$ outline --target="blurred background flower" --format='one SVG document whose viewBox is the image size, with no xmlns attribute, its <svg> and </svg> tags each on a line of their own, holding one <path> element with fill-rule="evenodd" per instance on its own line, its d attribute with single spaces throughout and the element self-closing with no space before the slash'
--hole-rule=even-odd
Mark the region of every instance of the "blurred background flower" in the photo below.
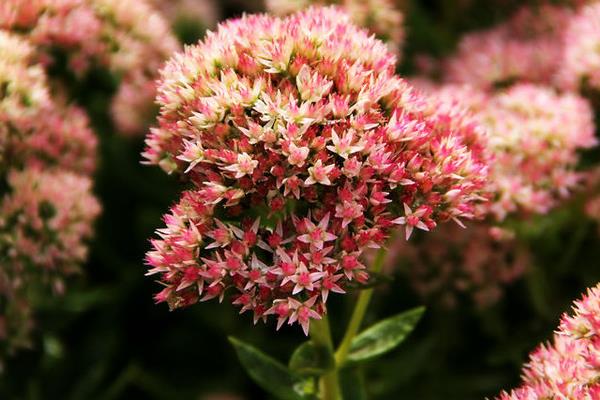
<svg viewBox="0 0 600 400">
<path fill-rule="evenodd" d="M 116 91 L 111 108 L 117 131 L 127 134 L 144 134 L 155 113 L 153 102 L 154 93 L 153 84 L 161 64 L 179 47 L 164 18 L 144 0 L 37 0 L 33 2 L 26 0 L 9 0 L 0 9 L 0 28 L 20 34 L 36 48 L 34 55 L 38 61 L 44 65 L 52 80 L 53 90 L 64 92 L 69 98 L 78 90 L 93 91 L 86 96 L 94 96 L 95 85 L 86 85 L 86 80 L 96 72 L 105 72 L 110 74 L 107 79 Z"/>
<path fill-rule="evenodd" d="M 28 344 L 32 323 L 32 311 L 36 309 L 36 298 L 53 291 L 62 294 L 64 290 L 64 278 L 76 272 L 87 257 L 87 241 L 92 235 L 92 223 L 101 210 L 98 202 L 91 192 L 91 175 L 95 167 L 97 141 L 88 124 L 88 119 L 81 109 L 51 99 L 44 70 L 33 63 L 34 50 L 27 42 L 14 35 L 0 30 L 0 84 L 3 89 L 0 99 L 0 176 L 1 184 L 0 217 L 0 365 L 5 356 Z"/>
</svg>

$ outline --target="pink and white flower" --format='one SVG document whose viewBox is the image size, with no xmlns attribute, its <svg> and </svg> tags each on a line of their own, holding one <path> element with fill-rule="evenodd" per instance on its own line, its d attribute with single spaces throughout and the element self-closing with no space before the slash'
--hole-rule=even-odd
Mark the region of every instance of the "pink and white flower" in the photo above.
<svg viewBox="0 0 600 400">
<path fill-rule="evenodd" d="M 529 362 L 523 366 L 523 384 L 509 393 L 504 391 L 496 399 L 501 400 L 523 400 L 553 398 L 576 399 L 597 399 L 600 394 L 600 373 L 598 372 L 600 348 L 600 285 L 587 290 L 581 300 L 575 302 L 572 315 L 564 314 L 559 327 L 551 343 L 543 344 L 530 354 Z"/>
<path fill-rule="evenodd" d="M 394 74 L 395 58 L 384 44 L 350 23 L 350 17 L 336 8 L 313 8 L 282 19 L 266 15 L 250 15 L 223 23 L 202 41 L 174 56 L 162 70 L 157 101 L 161 109 L 157 127 L 147 136 L 146 160 L 186 179 L 191 187 L 165 217 L 166 228 L 160 229 L 146 258 L 150 274 L 157 274 L 164 288 L 155 298 L 175 309 L 232 291 L 235 304 L 253 313 L 255 322 L 274 314 L 279 328 L 284 322 L 299 323 L 307 333 L 311 319 L 318 319 L 327 311 L 326 302 L 331 292 L 344 293 L 351 281 L 364 285 L 370 276 L 359 259 L 366 249 L 381 247 L 395 227 L 394 220 L 404 214 L 403 203 L 415 212 L 405 216 L 407 226 L 431 229 L 439 222 L 475 216 L 488 170 L 482 131 L 454 119 L 454 114 L 418 92 Z M 240 83 L 248 88 L 260 86 L 260 95 L 245 97 L 237 96 Z M 393 128 L 404 140 L 391 140 L 388 131 L 394 114 Z M 443 196 L 454 189 L 454 196 Z"/>
</svg>

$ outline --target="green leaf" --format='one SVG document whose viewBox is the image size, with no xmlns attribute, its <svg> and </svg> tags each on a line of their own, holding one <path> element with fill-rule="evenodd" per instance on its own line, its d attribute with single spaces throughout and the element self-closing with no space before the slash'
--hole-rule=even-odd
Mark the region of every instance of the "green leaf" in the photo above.
<svg viewBox="0 0 600 400">
<path fill-rule="evenodd" d="M 311 341 L 307 341 L 299 346 L 293 353 L 290 359 L 289 367 L 292 371 L 302 375 L 322 375 L 326 372 L 334 368 L 335 362 L 332 354 L 326 347 L 317 345 Z"/>
<path fill-rule="evenodd" d="M 417 307 L 417 308 L 407 311 L 379 322 L 362 332 L 353 339 L 350 348 L 348 356 L 348 360 L 354 362 L 363 361 L 371 359 L 381 355 L 393 349 L 403 342 L 408 335 L 414 328 L 425 311 L 425 307 Z"/>
<path fill-rule="evenodd" d="M 242 365 L 253 380 L 264 389 L 280 399 L 289 400 L 301 400 L 305 398 L 301 393 L 305 390 L 306 384 L 304 380 L 295 374 L 282 364 L 254 347 L 239 340 L 233 337 L 229 337 L 230 342 L 234 348 Z"/>
</svg>

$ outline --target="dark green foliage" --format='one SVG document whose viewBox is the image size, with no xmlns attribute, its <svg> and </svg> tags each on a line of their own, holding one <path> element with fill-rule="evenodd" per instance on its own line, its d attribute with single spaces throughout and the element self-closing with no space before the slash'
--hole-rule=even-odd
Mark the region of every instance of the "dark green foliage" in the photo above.
<svg viewBox="0 0 600 400">
<path fill-rule="evenodd" d="M 266 390 L 280 399 L 285 400 L 302 400 L 304 397 L 302 392 L 305 385 L 302 378 L 290 369 L 254 347 L 243 342 L 231 336 L 229 340 L 235 349 L 241 364 L 256 383 Z"/>
<path fill-rule="evenodd" d="M 335 362 L 330 352 L 323 346 L 317 346 L 311 340 L 302 344 L 293 352 L 289 362 L 289 368 L 298 374 L 311 376 L 319 376 L 330 370 L 334 367 Z"/>
<path fill-rule="evenodd" d="M 425 311 L 424 307 L 419 307 L 378 322 L 360 333 L 353 339 L 348 356 L 348 360 L 352 362 L 360 362 L 373 359 L 392 350 L 403 342 L 408 335 L 412 332 Z"/>
</svg>

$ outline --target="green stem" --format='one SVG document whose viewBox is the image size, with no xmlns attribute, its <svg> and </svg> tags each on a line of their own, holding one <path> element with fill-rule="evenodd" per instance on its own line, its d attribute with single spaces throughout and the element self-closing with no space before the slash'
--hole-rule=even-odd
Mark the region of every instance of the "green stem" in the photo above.
<svg viewBox="0 0 600 400">
<path fill-rule="evenodd" d="M 325 347 L 329 353 L 333 355 L 333 344 L 329 322 L 327 316 L 323 316 L 322 320 L 313 320 L 311 323 L 310 332 L 311 338 L 315 345 Z M 319 383 L 320 399 L 323 400 L 341 400 L 341 394 L 337 370 L 337 366 L 336 366 L 320 377 Z"/>
<path fill-rule="evenodd" d="M 368 288 L 361 291 L 354 309 L 349 323 L 344 336 L 335 354 L 336 367 L 339 368 L 346 362 L 352 341 L 358 332 L 363 320 L 368 306 L 373 293 L 373 288 Z M 382 269 L 386 254 L 386 250 L 381 248 L 377 253 L 375 260 L 369 272 L 379 273 Z"/>
</svg>

